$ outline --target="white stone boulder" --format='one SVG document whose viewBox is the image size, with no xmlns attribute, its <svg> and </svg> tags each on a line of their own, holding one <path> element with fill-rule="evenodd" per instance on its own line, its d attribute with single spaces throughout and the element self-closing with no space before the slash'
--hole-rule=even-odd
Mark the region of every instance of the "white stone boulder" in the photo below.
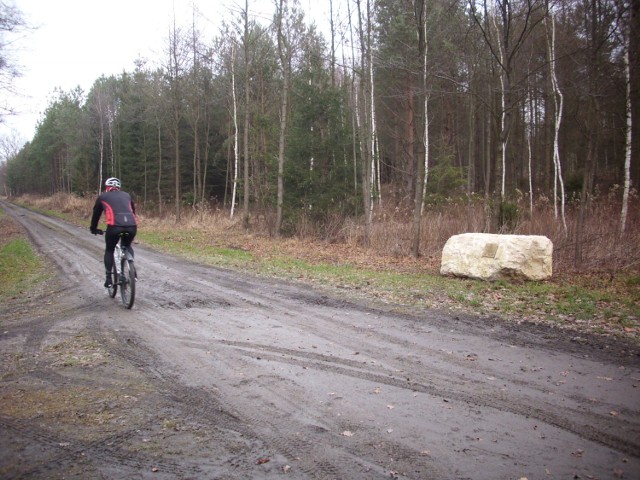
<svg viewBox="0 0 640 480">
<path fill-rule="evenodd" d="M 473 233 L 466 233 L 450 237 L 443 248 L 441 263 L 441 274 L 488 280 L 511 279 L 543 280 L 552 277 L 552 262 L 553 244 L 547 237 L 531 235 L 512 235 Z"/>
</svg>

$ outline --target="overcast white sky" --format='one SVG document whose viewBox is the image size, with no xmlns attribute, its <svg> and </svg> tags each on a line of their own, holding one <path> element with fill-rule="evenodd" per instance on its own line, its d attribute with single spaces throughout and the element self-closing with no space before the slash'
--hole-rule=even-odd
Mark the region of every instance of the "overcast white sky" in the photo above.
<svg viewBox="0 0 640 480">
<path fill-rule="evenodd" d="M 92 0 L 8 0 L 18 7 L 26 22 L 35 29 L 24 33 L 12 47 L 17 50 L 15 57 L 24 75 L 14 82 L 18 95 L 12 95 L 7 99 L 19 115 L 5 117 L 5 123 L 0 126 L 0 136 L 12 135 L 16 131 L 24 141 L 33 139 L 35 128 L 56 87 L 68 92 L 78 86 L 86 93 L 100 76 L 132 72 L 136 58 L 147 58 L 153 65 L 161 59 L 175 11 L 176 25 L 185 27 L 191 24 L 193 5 L 200 14 L 196 20 L 198 28 L 205 32 L 204 39 L 211 39 L 217 34 L 221 18 L 229 19 L 244 6 L 244 0 L 111 0 L 107 2 Z M 318 24 L 328 19 L 329 0 L 300 0 L 301 5 L 311 14 L 307 19 L 311 18 Z M 273 0 L 249 0 L 250 14 L 268 19 L 272 16 Z M 0 92 L 0 101 L 5 102 L 6 92 Z"/>
</svg>

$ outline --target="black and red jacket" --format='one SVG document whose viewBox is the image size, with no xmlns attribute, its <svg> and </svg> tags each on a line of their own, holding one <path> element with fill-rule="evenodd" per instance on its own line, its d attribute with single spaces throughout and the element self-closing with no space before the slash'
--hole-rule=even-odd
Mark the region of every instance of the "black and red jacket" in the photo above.
<svg viewBox="0 0 640 480">
<path fill-rule="evenodd" d="M 96 229 L 101 215 L 104 210 L 105 213 L 107 226 L 116 226 L 121 227 L 137 225 L 137 220 L 135 212 L 135 206 L 129 194 L 119 190 L 114 190 L 104 193 L 99 196 L 94 206 L 91 222 L 91 229 Z"/>
</svg>

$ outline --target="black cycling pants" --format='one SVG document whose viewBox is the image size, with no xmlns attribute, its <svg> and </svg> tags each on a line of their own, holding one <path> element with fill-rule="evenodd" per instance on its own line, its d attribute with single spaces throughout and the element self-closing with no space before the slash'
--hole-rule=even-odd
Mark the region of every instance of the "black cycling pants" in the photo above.
<svg viewBox="0 0 640 480">
<path fill-rule="evenodd" d="M 137 226 L 108 226 L 105 232 L 105 245 L 106 245 L 104 257 L 104 264 L 107 273 L 111 273 L 113 268 L 113 257 L 115 248 L 120 238 L 120 233 L 128 233 L 128 235 L 122 237 L 121 245 L 126 247 L 130 251 L 133 257 L 133 251 L 132 244 L 137 232 Z"/>
</svg>

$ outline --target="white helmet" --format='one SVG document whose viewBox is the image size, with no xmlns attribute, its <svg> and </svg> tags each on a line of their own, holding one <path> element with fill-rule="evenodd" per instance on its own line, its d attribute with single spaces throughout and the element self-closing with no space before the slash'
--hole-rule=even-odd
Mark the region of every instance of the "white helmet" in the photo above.
<svg viewBox="0 0 640 480">
<path fill-rule="evenodd" d="M 120 180 L 114 177 L 110 177 L 112 178 L 108 178 L 105 182 L 105 187 L 110 187 L 114 189 L 119 189 L 121 188 L 121 184 Z"/>
</svg>

